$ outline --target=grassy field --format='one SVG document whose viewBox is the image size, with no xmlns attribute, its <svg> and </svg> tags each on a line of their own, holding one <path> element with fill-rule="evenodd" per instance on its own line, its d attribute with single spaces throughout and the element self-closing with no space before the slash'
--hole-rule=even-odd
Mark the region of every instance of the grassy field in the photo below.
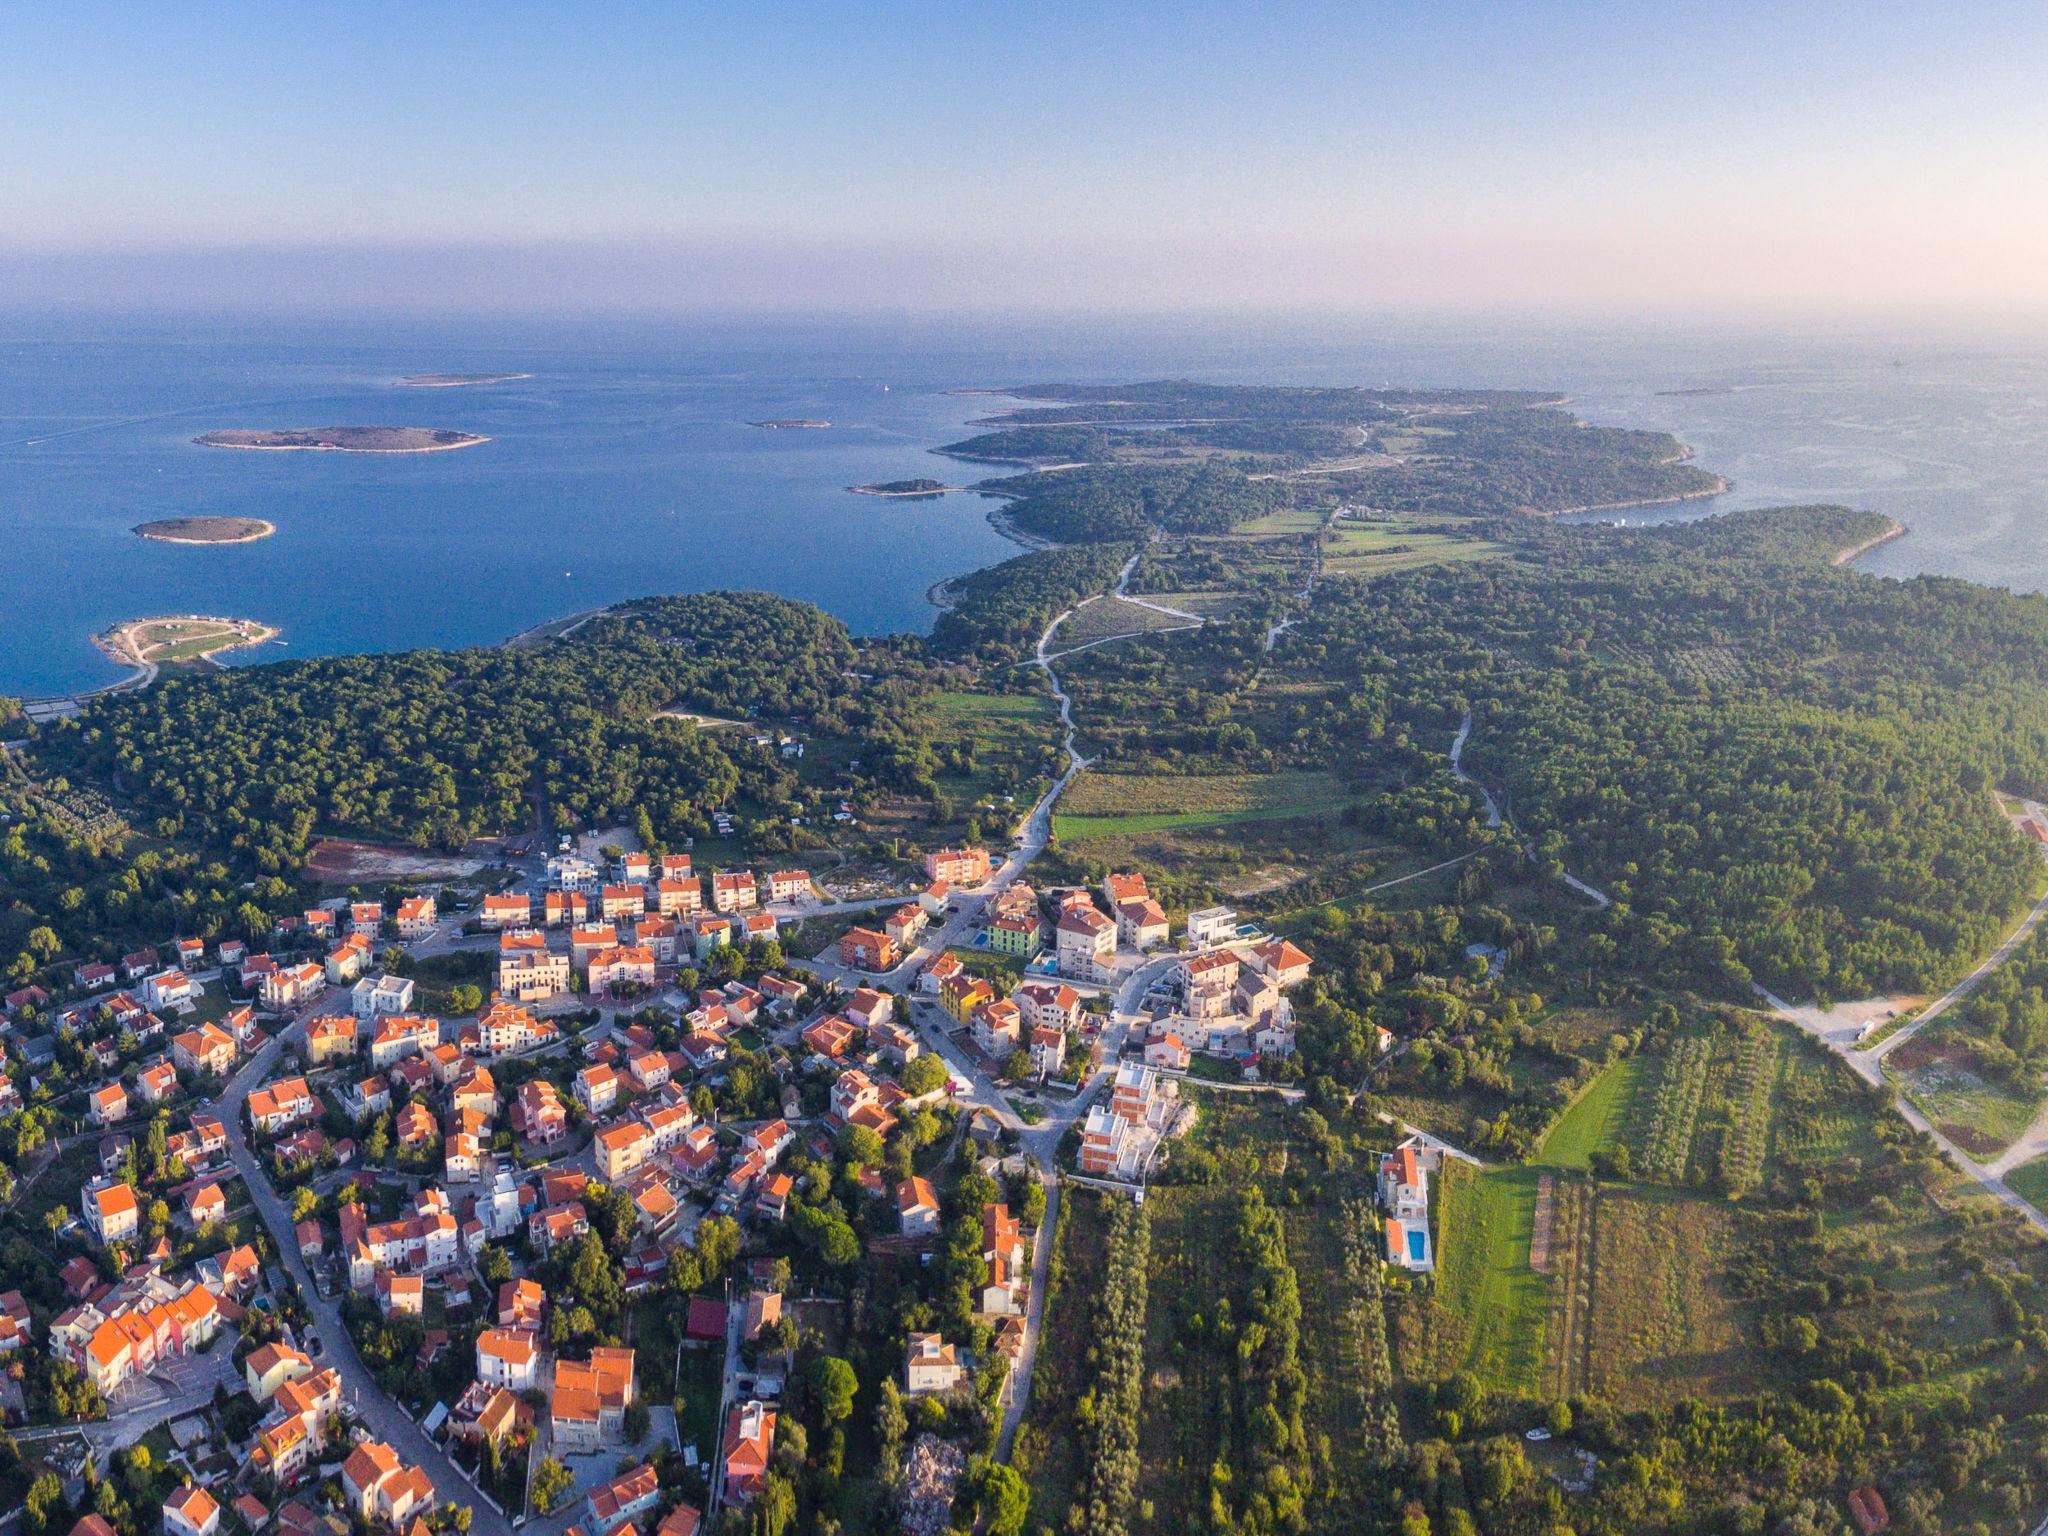
<svg viewBox="0 0 2048 1536">
<path fill-rule="evenodd" d="M 1643 1078 L 1643 1060 L 1640 1056 L 1627 1058 L 1605 1071 L 1560 1117 L 1538 1148 L 1536 1162 L 1549 1166 L 1583 1170 L 1589 1167 L 1592 1154 L 1622 1144 Z"/>
<path fill-rule="evenodd" d="M 1233 531 L 1234 536 L 1254 538 L 1312 534 L 1321 527 L 1325 517 L 1322 512 L 1308 509 L 1290 509 L 1272 513 L 1237 526 Z"/>
<path fill-rule="evenodd" d="M 1308 878 L 1355 888 L 1407 865 L 1410 855 L 1360 828 L 1326 815 L 1267 818 L 1254 817 L 1219 823 L 1153 826 L 1121 831 L 1085 831 L 1108 818 L 1083 820 L 1084 835 L 1057 842 L 1047 864 L 1056 876 L 1094 885 L 1106 868 L 1146 873 L 1155 895 L 1170 914 L 1223 900 L 1246 909 L 1285 904 L 1287 890 Z"/>
<path fill-rule="evenodd" d="M 1354 575 L 1413 568 L 1453 560 L 1482 558 L 1502 553 L 1500 546 L 1485 541 L 1448 534 L 1402 520 L 1366 524 L 1339 522 L 1323 546 L 1325 573 L 1333 575 Z"/>
<path fill-rule="evenodd" d="M 2005 1176 L 2005 1182 L 2013 1190 L 2038 1208 L 2048 1211 L 2048 1157 L 2041 1157 L 2020 1165 Z"/>
<path fill-rule="evenodd" d="M 1055 836 L 1062 840 L 1123 836 L 1157 830 L 1331 813 L 1342 808 L 1346 792 L 1334 775 L 1310 772 L 1263 775 L 1223 775 L 1195 776 L 1083 773 L 1061 799 L 1062 812 L 1055 817 Z"/>
<path fill-rule="evenodd" d="M 1015 1445 L 1013 1462 L 1032 1490 L 1029 1529 L 1060 1528 L 1081 1470 L 1075 1436 L 1070 1432 L 1082 1397 L 1092 1383 L 1088 1360 L 1093 1337 L 1093 1315 L 1088 1300 L 1103 1284 L 1108 1202 L 1114 1197 L 1072 1186 L 1063 1192 L 1042 1346 L 1035 1368 L 1030 1404 Z"/>
<path fill-rule="evenodd" d="M 974 762 L 971 773 L 942 773 L 937 781 L 963 818 L 984 804 L 995 807 L 999 820 L 1036 797 L 1046 780 L 1045 767 L 1057 747 L 1060 735 L 1056 707 L 1047 695 L 949 691 L 935 694 L 928 703 L 941 740 L 970 747 Z M 1015 797 L 1011 803 L 1001 801 L 1003 794 Z"/>
<path fill-rule="evenodd" d="M 1440 1207 L 1435 1342 L 1440 1373 L 1469 1370 L 1493 1386 L 1534 1395 L 1542 1388 L 1548 1283 L 1529 1266 L 1529 1253 L 1539 1172 L 1529 1167 L 1479 1172 L 1459 1163 L 1447 1163 L 1436 1192 Z"/>
</svg>

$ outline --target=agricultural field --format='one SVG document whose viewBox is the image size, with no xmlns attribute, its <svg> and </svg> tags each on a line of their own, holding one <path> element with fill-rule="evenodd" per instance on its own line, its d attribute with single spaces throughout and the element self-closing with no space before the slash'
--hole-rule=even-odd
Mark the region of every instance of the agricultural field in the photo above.
<svg viewBox="0 0 2048 1536">
<path fill-rule="evenodd" d="M 1954 1013 L 1937 1020 L 1885 1058 L 1885 1069 L 1902 1091 L 1942 1133 L 1975 1158 L 1988 1158 L 2005 1149 L 2025 1131 L 2043 1105 L 2043 1091 L 2037 1075 L 2017 1083 L 2011 1075 L 1995 1072 L 1978 1053 L 1970 1026 Z"/>
<path fill-rule="evenodd" d="M 1055 632 L 1050 649 L 1054 652 L 1117 637 L 1190 626 L 1196 619 L 1161 612 L 1157 609 L 1111 596 L 1101 596 L 1078 606 Z"/>
<path fill-rule="evenodd" d="M 1088 772 L 1077 778 L 1063 797 L 1057 823 L 1073 824 L 1059 836 L 1115 835 L 1167 827 L 1224 824 L 1235 821 L 1330 813 L 1343 809 L 1347 792 L 1335 775 L 1315 772 L 1201 776 Z"/>
<path fill-rule="evenodd" d="M 1315 533 L 1325 521 L 1325 513 L 1314 509 L 1300 508 L 1278 511 L 1240 524 L 1231 532 L 1234 538 L 1262 538 L 1293 535 L 1306 536 Z"/>
<path fill-rule="evenodd" d="M 1394 521 L 1363 523 L 1340 521 L 1323 542 L 1323 569 L 1327 575 L 1363 575 L 1410 569 L 1447 561 L 1486 558 L 1503 553 L 1501 546 L 1444 530 L 1440 522 L 1421 523 L 1402 518 Z"/>
<path fill-rule="evenodd" d="M 1585 1381 L 1594 1393 L 1626 1407 L 1662 1406 L 1688 1397 L 1718 1401 L 1754 1390 L 1756 1375 L 1735 1304 L 1726 1292 L 1723 1274 L 1740 1239 L 1738 1215 L 1723 1203 L 1670 1192 L 1633 1188 L 1601 1190 L 1593 1200 L 1591 1265 L 1580 1269 L 1591 1289 Z"/>
</svg>

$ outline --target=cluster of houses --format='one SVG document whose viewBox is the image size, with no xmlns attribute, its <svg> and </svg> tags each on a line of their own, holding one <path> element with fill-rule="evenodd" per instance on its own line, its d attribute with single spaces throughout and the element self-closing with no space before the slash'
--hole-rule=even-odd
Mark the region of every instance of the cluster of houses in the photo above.
<svg viewBox="0 0 2048 1536">
<path fill-rule="evenodd" d="M 532 1002 L 569 992 L 578 973 L 593 994 L 654 986 L 664 969 L 708 960 L 717 950 L 779 937 L 779 921 L 764 903 L 797 901 L 814 891 L 809 873 L 800 869 L 778 870 L 759 880 L 751 870 L 714 870 L 700 880 L 688 854 L 664 854 L 658 865 L 645 853 L 628 853 L 607 873 L 578 855 L 562 854 L 548 861 L 549 888 L 539 898 L 517 893 L 485 897 L 481 912 L 481 926 L 499 935 L 497 993 L 516 1002 Z"/>
</svg>

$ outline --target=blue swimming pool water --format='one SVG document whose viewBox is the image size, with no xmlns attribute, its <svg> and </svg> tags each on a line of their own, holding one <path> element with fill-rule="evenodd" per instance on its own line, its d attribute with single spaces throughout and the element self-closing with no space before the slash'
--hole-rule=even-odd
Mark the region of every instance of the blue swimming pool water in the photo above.
<svg viewBox="0 0 2048 1536">
<path fill-rule="evenodd" d="M 1424 1262 L 1427 1257 L 1427 1233 L 1421 1230 L 1410 1229 L 1407 1234 L 1410 1258 L 1415 1262 Z"/>
</svg>

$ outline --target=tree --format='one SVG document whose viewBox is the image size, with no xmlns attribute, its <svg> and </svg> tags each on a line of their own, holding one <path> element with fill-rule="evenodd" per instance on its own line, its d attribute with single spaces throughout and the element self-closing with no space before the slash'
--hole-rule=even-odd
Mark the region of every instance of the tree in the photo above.
<svg viewBox="0 0 2048 1536">
<path fill-rule="evenodd" d="M 292 1217 L 295 1223 L 303 1222 L 316 1214 L 320 1204 L 320 1197 L 310 1185 L 303 1185 L 294 1192 L 292 1208 Z"/>
<path fill-rule="evenodd" d="M 1020 1081 L 1030 1076 L 1032 1069 L 1031 1057 L 1028 1052 L 1021 1049 L 1010 1052 L 1002 1064 L 1001 1075 L 1006 1079 Z"/>
<path fill-rule="evenodd" d="M 822 1356 L 811 1363 L 810 1384 L 819 1401 L 827 1425 L 835 1424 L 850 1416 L 859 1385 L 858 1376 L 851 1364 L 840 1357 Z"/>
<path fill-rule="evenodd" d="M 906 1093 L 915 1098 L 942 1089 L 950 1078 L 944 1062 L 934 1054 L 922 1054 L 911 1061 L 902 1073 L 901 1084 Z"/>
<path fill-rule="evenodd" d="M 446 1001 L 446 1007 L 450 1013 L 461 1015 L 477 1013 L 483 1000 L 481 989 L 474 984 L 464 983 L 450 988 Z"/>
<path fill-rule="evenodd" d="M 885 1149 L 881 1135 L 871 1126 L 855 1124 L 846 1127 L 840 1138 L 841 1151 L 848 1160 L 864 1167 L 878 1166 L 883 1160 Z"/>
<path fill-rule="evenodd" d="M 637 1398 L 624 1411 L 622 1426 L 626 1439 L 630 1444 L 638 1445 L 647 1435 L 651 1420 L 650 1412 L 645 1403 Z"/>
<path fill-rule="evenodd" d="M 557 1458 L 550 1456 L 543 1459 L 533 1475 L 530 1497 L 535 1509 L 542 1514 L 550 1513 L 565 1494 L 574 1489 L 575 1475 Z"/>
<path fill-rule="evenodd" d="M 998 1462 L 982 1462 L 977 1472 L 970 1468 L 970 1475 L 977 1484 L 976 1503 L 984 1536 L 1020 1536 L 1029 1510 L 1029 1490 L 1021 1475 L 1011 1467 Z"/>
</svg>

